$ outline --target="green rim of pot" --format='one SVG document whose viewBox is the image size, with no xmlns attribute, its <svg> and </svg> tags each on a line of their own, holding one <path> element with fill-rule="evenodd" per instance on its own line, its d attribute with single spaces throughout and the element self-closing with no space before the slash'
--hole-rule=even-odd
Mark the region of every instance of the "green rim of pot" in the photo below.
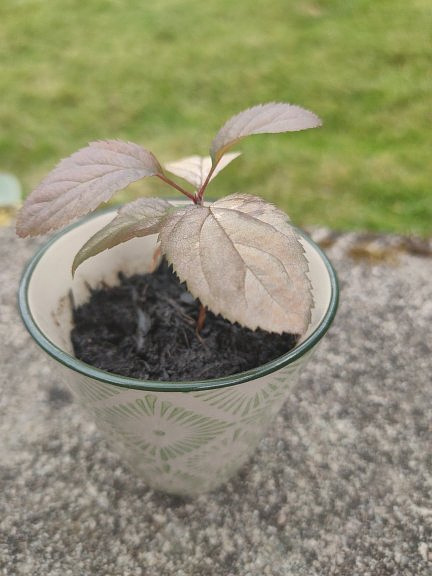
<svg viewBox="0 0 432 576">
<path fill-rule="evenodd" d="M 337 311 L 339 296 L 339 287 L 335 270 L 325 254 L 318 245 L 314 242 L 301 230 L 296 231 L 318 252 L 325 265 L 331 282 L 331 293 L 328 308 L 321 322 L 313 333 L 299 345 L 287 353 L 263 365 L 251 370 L 225 377 L 205 380 L 175 381 L 163 381 L 141 380 L 110 373 L 94 367 L 81 361 L 62 350 L 50 341 L 39 328 L 32 315 L 28 300 L 28 289 L 33 272 L 42 256 L 59 238 L 85 221 L 101 215 L 104 212 L 113 211 L 114 207 L 107 210 L 99 211 L 70 225 L 55 235 L 38 250 L 26 266 L 19 287 L 18 300 L 21 316 L 27 329 L 38 345 L 57 361 L 76 372 L 104 383 L 124 388 L 147 391 L 186 392 L 214 389 L 232 386 L 256 379 L 276 371 L 292 363 L 303 356 L 317 344 L 330 327 Z"/>
</svg>

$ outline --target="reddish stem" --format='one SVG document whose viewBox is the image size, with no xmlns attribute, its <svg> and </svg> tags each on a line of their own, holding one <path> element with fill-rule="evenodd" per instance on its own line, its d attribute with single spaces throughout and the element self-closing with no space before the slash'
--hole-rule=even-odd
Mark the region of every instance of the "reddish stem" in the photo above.
<svg viewBox="0 0 432 576">
<path fill-rule="evenodd" d="M 186 196 L 193 202 L 196 204 L 198 203 L 198 198 L 196 194 L 195 195 L 187 191 L 180 186 L 175 182 L 168 177 L 163 173 L 159 174 L 157 174 L 157 178 L 158 177 L 163 181 L 177 190 Z"/>
<path fill-rule="evenodd" d="M 197 194 L 199 203 L 202 203 L 202 198 L 203 200 L 204 193 L 210 181 L 212 175 L 219 161 L 219 159 L 217 162 L 213 164 L 207 176 L 205 181 L 202 185 Z"/>
<path fill-rule="evenodd" d="M 206 309 L 201 303 L 200 306 L 196 327 L 196 331 L 197 335 L 199 335 L 204 326 L 206 317 Z"/>
</svg>

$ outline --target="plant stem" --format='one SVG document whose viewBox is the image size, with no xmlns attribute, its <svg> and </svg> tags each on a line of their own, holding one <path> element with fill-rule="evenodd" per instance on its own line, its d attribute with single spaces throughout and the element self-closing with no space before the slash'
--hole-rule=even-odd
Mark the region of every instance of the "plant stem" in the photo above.
<svg viewBox="0 0 432 576">
<path fill-rule="evenodd" d="M 204 326 L 206 317 L 206 309 L 201 303 L 200 306 L 196 327 L 196 331 L 197 335 L 199 335 Z"/>
<path fill-rule="evenodd" d="M 159 174 L 157 174 L 157 178 L 158 177 L 163 181 L 177 190 L 186 196 L 193 202 L 196 204 L 198 203 L 198 199 L 197 195 L 195 195 L 189 192 L 184 189 L 179 185 L 168 177 L 163 173 Z"/>
<path fill-rule="evenodd" d="M 199 202 L 202 203 L 202 201 L 204 194 L 205 190 L 209 183 L 212 175 L 216 167 L 217 163 L 216 161 L 216 164 L 213 164 L 207 176 L 205 181 L 202 185 L 197 194 Z"/>
</svg>

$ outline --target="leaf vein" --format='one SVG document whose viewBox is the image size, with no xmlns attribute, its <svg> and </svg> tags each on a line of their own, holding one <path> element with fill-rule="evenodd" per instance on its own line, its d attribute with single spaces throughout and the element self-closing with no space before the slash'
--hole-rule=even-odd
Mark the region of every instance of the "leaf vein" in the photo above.
<svg viewBox="0 0 432 576">
<path fill-rule="evenodd" d="M 263 220 L 249 213 L 246 213 L 238 209 L 234 208 L 226 208 L 217 206 L 217 211 L 223 211 L 231 213 L 235 212 L 237 214 L 242 218 L 246 218 L 246 220 L 252 219 L 256 222 L 269 228 L 273 231 L 283 234 L 280 230 L 270 223 Z M 288 223 L 288 218 L 287 221 Z"/>
</svg>

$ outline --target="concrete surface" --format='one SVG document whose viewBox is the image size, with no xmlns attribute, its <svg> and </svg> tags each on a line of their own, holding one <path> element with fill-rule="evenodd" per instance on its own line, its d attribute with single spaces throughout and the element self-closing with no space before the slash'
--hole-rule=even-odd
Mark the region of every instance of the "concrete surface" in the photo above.
<svg viewBox="0 0 432 576">
<path fill-rule="evenodd" d="M 190 576 L 312 576 L 316 575 L 363 576 L 432 576 L 432 459 L 431 442 L 432 266 L 431 245 L 399 238 L 333 234 L 316 230 L 314 236 L 323 242 L 340 275 L 341 301 L 338 318 L 250 464 L 223 489 L 189 502 L 150 491 L 109 449 L 91 422 L 87 421 L 62 384 L 58 382 L 39 349 L 31 342 L 20 321 L 16 307 L 16 291 L 22 268 L 38 242 L 17 240 L 10 228 L 0 229 L 0 435 L 0 574 L 43 576 L 156 576 L 167 575 Z"/>
</svg>

